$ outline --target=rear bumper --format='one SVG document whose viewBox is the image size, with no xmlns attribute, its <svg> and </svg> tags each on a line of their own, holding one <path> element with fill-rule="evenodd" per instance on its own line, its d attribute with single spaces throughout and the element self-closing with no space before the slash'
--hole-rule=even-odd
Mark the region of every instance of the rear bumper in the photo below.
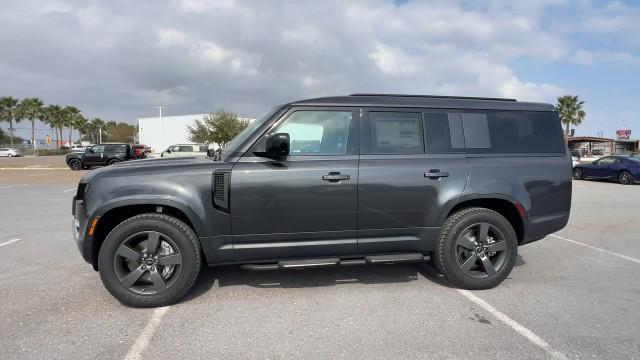
<svg viewBox="0 0 640 360">
<path fill-rule="evenodd" d="M 548 235 L 564 228 L 568 223 L 570 212 L 566 211 L 538 217 L 529 220 L 525 225 L 524 237 L 520 244 L 521 245 L 527 244 L 541 239 Z"/>
</svg>

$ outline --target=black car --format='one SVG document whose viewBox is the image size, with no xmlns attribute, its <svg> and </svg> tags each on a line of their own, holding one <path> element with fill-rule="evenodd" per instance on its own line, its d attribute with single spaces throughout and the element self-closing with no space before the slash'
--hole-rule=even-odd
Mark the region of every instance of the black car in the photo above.
<svg viewBox="0 0 640 360">
<path fill-rule="evenodd" d="M 215 158 L 180 158 L 139 160 L 93 171 L 83 176 L 73 201 L 73 234 L 82 255 L 98 271 L 107 290 L 124 304 L 141 307 L 166 305 L 180 300 L 193 285 L 202 265 L 238 264 L 249 270 L 293 269 L 330 266 L 429 261 L 455 286 L 467 289 L 488 289 L 501 283 L 513 269 L 519 246 L 544 238 L 568 224 L 571 200 L 571 158 L 564 143 L 560 121 L 553 105 L 521 102 L 509 99 L 356 94 L 298 101 L 275 107 L 232 140 Z"/>
<path fill-rule="evenodd" d="M 73 170 L 88 169 L 94 166 L 102 166 L 113 165 L 125 161 L 135 159 L 136 157 L 130 144 L 122 143 L 110 143 L 106 144 L 98 144 L 86 149 L 84 152 L 74 152 L 67 155 L 65 160 L 67 165 Z"/>
</svg>

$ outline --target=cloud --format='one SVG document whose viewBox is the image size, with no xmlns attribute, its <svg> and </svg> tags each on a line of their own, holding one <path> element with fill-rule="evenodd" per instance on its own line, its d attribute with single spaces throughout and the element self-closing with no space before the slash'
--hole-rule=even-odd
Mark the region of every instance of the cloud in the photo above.
<svg viewBox="0 0 640 360">
<path fill-rule="evenodd" d="M 26 0 L 7 4 L 0 14 L 0 47 L 4 50 L 0 62 L 0 95 L 37 96 L 49 103 L 78 105 L 88 115 L 132 121 L 139 116 L 155 114 L 154 106 L 164 105 L 168 114 L 207 112 L 222 106 L 245 115 L 256 116 L 270 106 L 299 98 L 360 92 L 387 92 L 515 97 L 521 100 L 552 101 L 567 90 L 560 85 L 519 76 L 512 65 L 522 58 L 538 62 L 571 61 L 589 66 L 601 61 L 637 62 L 636 49 L 601 52 L 575 40 L 576 34 L 616 34 L 628 31 L 628 15 L 637 11 L 622 3 L 610 3 L 604 8 L 583 7 L 584 18 L 571 20 L 570 26 L 545 11 L 570 7 L 565 1 L 518 1 L 496 0 L 484 2 L 410 1 L 398 6 L 391 0 L 318 1 L 310 2 L 271 1 L 191 0 L 160 2 L 122 0 L 98 2 L 76 0 L 48 2 Z M 623 24 L 607 24 L 606 19 L 620 20 Z"/>
</svg>

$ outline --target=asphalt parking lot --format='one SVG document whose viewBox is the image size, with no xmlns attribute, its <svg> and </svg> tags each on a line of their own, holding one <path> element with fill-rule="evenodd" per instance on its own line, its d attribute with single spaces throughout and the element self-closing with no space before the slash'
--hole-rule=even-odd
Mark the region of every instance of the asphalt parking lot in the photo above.
<svg viewBox="0 0 640 360">
<path fill-rule="evenodd" d="M 0 359 L 104 358 L 141 359 L 164 358 L 375 358 L 493 358 L 497 359 L 546 358 L 573 359 L 596 358 L 619 359 L 640 358 L 640 276 L 640 185 L 628 186 L 601 182 L 575 181 L 570 225 L 558 233 L 519 249 L 519 259 L 509 278 L 496 289 L 470 292 L 453 289 L 427 265 L 416 264 L 267 272 L 248 272 L 235 267 L 208 268 L 202 273 L 193 291 L 180 304 L 158 309 L 135 309 L 124 307 L 106 292 L 97 273 L 82 260 L 72 239 L 70 227 L 71 198 L 81 173 L 67 170 L 0 170 Z"/>
</svg>

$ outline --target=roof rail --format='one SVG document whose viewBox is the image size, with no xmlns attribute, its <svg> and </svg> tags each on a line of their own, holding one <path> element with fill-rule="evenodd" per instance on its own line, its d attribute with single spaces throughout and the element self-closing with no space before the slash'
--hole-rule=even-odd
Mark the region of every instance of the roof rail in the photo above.
<svg viewBox="0 0 640 360">
<path fill-rule="evenodd" d="M 393 94 L 371 93 L 354 93 L 349 96 L 367 96 L 390 97 L 402 97 L 425 98 L 457 99 L 476 100 L 480 100 L 503 101 L 507 101 L 516 102 L 516 99 L 504 98 L 480 97 L 454 96 L 430 95 L 422 95 L 400 94 Z"/>
</svg>

